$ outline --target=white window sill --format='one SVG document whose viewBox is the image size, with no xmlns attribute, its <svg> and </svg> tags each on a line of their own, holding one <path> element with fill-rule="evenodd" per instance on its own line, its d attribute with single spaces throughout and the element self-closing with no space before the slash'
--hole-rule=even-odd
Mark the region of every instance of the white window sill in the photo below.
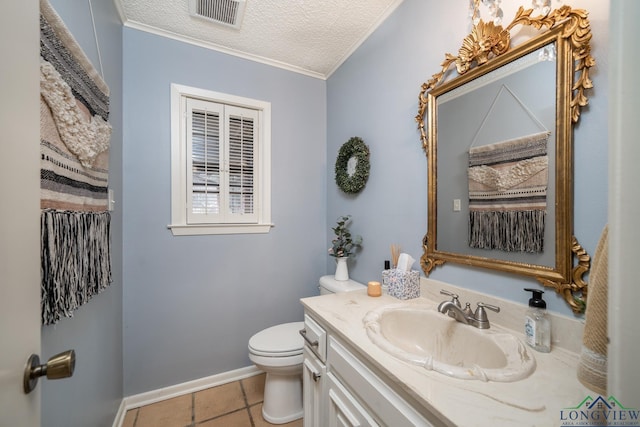
<svg viewBox="0 0 640 427">
<path fill-rule="evenodd" d="M 167 227 L 169 228 L 174 236 L 191 235 L 212 235 L 235 234 L 253 234 L 268 233 L 275 224 L 191 224 L 187 225 L 181 224 L 169 224 Z"/>
</svg>

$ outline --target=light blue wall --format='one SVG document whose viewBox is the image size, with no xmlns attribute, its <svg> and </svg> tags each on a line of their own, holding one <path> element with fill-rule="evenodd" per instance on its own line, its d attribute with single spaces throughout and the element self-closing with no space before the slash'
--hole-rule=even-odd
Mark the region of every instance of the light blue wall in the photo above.
<svg viewBox="0 0 640 427">
<path fill-rule="evenodd" d="M 415 121 L 420 85 L 437 72 L 446 52 L 456 54 L 468 31 L 467 2 L 427 2 L 419 0 L 406 0 L 328 80 L 327 87 L 328 112 L 327 141 L 328 174 L 327 220 L 331 225 L 340 214 L 353 214 L 352 232 L 363 235 L 363 249 L 355 261 L 350 263 L 350 275 L 354 279 L 365 283 L 370 280 L 379 280 L 384 258 L 389 260 L 389 244 L 397 243 L 418 261 L 422 253 L 421 242 L 426 230 L 426 160 Z M 573 7 L 588 9 L 593 35 L 592 46 L 597 65 L 591 72 L 595 89 L 589 92 L 589 106 L 583 110 L 580 122 L 575 129 L 575 233 L 583 247 L 592 255 L 607 218 L 607 76 L 608 2 L 586 0 L 565 2 Z M 528 297 L 521 289 L 526 286 L 536 286 L 536 281 L 479 269 L 474 269 L 449 264 L 435 269 L 430 276 L 436 279 L 526 304 Z M 361 136 L 371 149 L 371 175 L 365 190 L 356 196 L 346 196 L 336 188 L 332 167 L 340 146 L 352 136 Z M 564 314 L 573 315 L 564 301 L 550 289 L 545 293 L 549 309 Z M 327 259 L 327 271 L 333 270 L 332 259 Z M 332 233 L 327 229 L 325 240 L 330 240 Z"/>
<path fill-rule="evenodd" d="M 76 311 L 73 318 L 64 318 L 56 325 L 43 327 L 41 359 L 46 359 L 61 351 L 71 348 L 76 350 L 76 369 L 73 378 L 55 381 L 40 381 L 38 387 L 42 387 L 42 427 L 60 427 L 111 426 L 123 396 L 122 301 L 122 211 L 121 206 L 122 176 L 122 26 L 113 2 L 93 0 L 92 3 L 105 80 L 110 89 L 110 122 L 113 128 L 111 141 L 109 185 L 116 193 L 116 208 L 112 215 L 112 256 L 113 284 L 102 293 L 96 296 L 87 304 Z M 98 71 L 100 66 L 97 46 L 88 2 L 80 2 L 73 0 L 49 0 Z"/>
<path fill-rule="evenodd" d="M 124 387 L 126 396 L 248 366 L 247 344 L 250 337 L 259 330 L 278 323 L 302 320 L 301 297 L 317 294 L 318 278 L 325 273 L 326 187 L 326 96 L 324 81 L 238 58 L 125 27 L 124 32 L 124 258 Z M 267 235 L 173 236 L 166 226 L 170 223 L 170 83 L 176 83 L 270 102 L 272 109 L 272 220 L 275 226 Z"/>
</svg>

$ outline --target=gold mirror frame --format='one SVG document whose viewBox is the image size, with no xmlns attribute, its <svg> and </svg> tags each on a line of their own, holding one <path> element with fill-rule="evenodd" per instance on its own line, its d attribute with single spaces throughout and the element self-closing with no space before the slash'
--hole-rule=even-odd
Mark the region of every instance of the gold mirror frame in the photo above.
<svg viewBox="0 0 640 427">
<path fill-rule="evenodd" d="M 491 269 L 534 277 L 545 286 L 553 288 L 563 296 L 575 314 L 585 312 L 588 286 L 583 277 L 590 267 L 590 257 L 573 236 L 573 124 L 579 120 L 581 108 L 589 103 L 584 91 L 593 87 L 588 70 L 596 63 L 591 54 L 590 42 L 592 35 L 586 11 L 565 6 L 543 15 L 532 17 L 533 9 L 519 8 L 513 21 L 505 29 L 493 23 L 479 22 L 464 40 L 457 56 L 447 53 L 440 71 L 420 87 L 418 113 L 416 117 L 428 163 L 428 230 L 423 240 L 422 268 L 427 277 L 434 267 L 449 262 Z M 556 196 L 555 219 L 555 267 L 551 267 L 437 250 L 437 97 L 463 85 L 524 55 L 552 42 L 556 43 L 557 59 L 556 70 L 556 146 L 555 191 Z M 511 49 L 511 30 L 518 25 L 529 26 L 539 30 L 547 30 Z M 454 63 L 459 75 L 444 83 L 444 78 Z M 428 127 L 424 126 L 427 112 Z M 578 261 L 574 267 L 574 255 Z"/>
</svg>

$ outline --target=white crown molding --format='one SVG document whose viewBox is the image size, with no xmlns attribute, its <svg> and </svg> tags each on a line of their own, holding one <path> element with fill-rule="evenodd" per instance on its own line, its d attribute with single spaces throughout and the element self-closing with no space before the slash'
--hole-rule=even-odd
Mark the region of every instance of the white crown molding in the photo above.
<svg viewBox="0 0 640 427">
<path fill-rule="evenodd" d="M 298 67 L 278 61 L 256 55 L 252 55 L 212 43 L 206 42 L 155 27 L 144 24 L 136 21 L 126 20 L 123 25 L 126 27 L 138 30 L 179 41 L 200 47 L 216 51 L 245 59 L 279 68 L 322 80 L 326 80 L 328 76 L 320 73 Z"/>
<path fill-rule="evenodd" d="M 370 35 L 374 33 L 380 26 L 397 8 L 405 0 L 395 0 L 395 2 L 391 4 L 379 18 L 366 34 L 364 34 L 362 38 L 352 45 L 352 46 L 335 64 L 329 71 L 325 76 L 325 80 L 329 78 L 362 44 L 368 39 Z"/>
</svg>

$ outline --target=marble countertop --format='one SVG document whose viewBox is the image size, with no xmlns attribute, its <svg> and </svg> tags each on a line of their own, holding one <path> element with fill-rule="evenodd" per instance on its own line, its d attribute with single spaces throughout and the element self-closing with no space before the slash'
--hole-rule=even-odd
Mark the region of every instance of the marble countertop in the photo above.
<svg viewBox="0 0 640 427">
<path fill-rule="evenodd" d="M 578 406 L 591 392 L 579 382 L 575 375 L 580 355 L 557 346 L 553 347 L 551 353 L 543 354 L 530 349 L 536 360 L 536 370 L 528 378 L 511 383 L 487 382 L 452 378 L 402 361 L 390 355 L 373 344 L 368 338 L 362 319 L 370 311 L 382 306 L 402 302 L 425 305 L 435 308 L 438 303 L 425 297 L 404 301 L 385 295 L 378 297 L 368 297 L 365 290 L 305 298 L 301 300 L 306 310 L 315 318 L 324 323 L 356 349 L 367 362 L 386 375 L 391 382 L 410 396 L 427 410 L 444 415 L 450 423 L 461 426 L 562 426 L 561 409 Z M 524 343 L 524 335 L 504 328 L 516 336 Z M 494 322 L 492 328 L 502 328 Z M 428 324 L 415 326 L 428 328 Z M 498 316 L 493 312 L 492 321 Z"/>
</svg>

